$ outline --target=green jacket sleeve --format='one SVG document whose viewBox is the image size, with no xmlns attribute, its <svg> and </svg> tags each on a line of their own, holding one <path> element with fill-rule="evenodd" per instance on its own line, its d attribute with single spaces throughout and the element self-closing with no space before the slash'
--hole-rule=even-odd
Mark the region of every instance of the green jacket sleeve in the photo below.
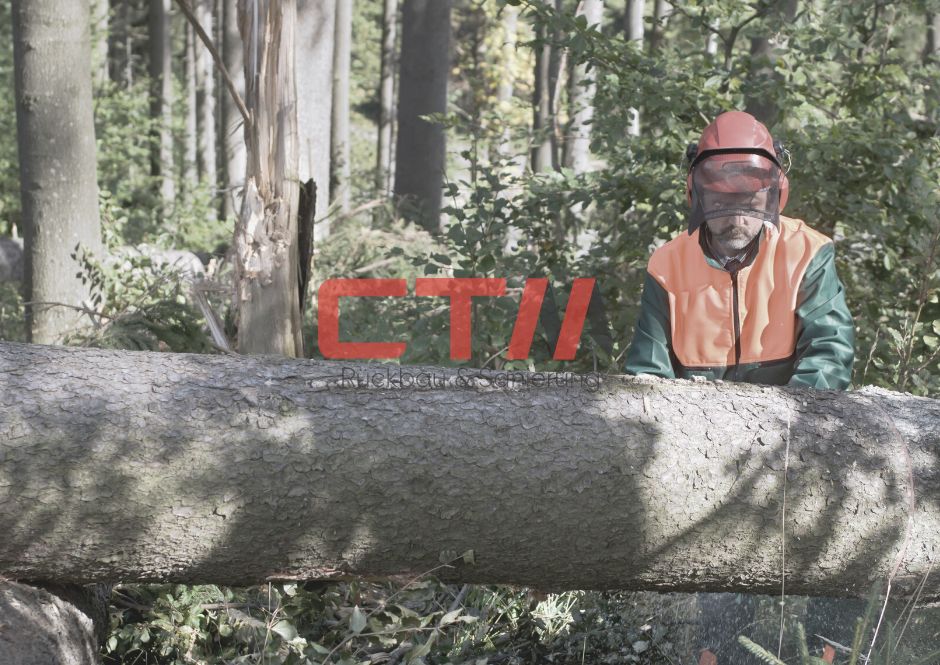
<svg viewBox="0 0 940 665">
<path fill-rule="evenodd" d="M 648 272 L 644 283 L 640 309 L 631 345 L 626 358 L 624 369 L 626 373 L 635 375 L 642 373 L 668 378 L 675 378 L 670 353 L 671 328 L 669 318 L 668 296 L 665 290 Z"/>
<path fill-rule="evenodd" d="M 807 268 L 798 292 L 796 315 L 798 322 L 795 366 L 789 384 L 808 386 L 820 389 L 844 390 L 850 385 L 854 358 L 855 333 L 853 320 L 846 303 L 844 288 L 836 273 L 833 243 L 829 243 L 820 249 Z"/>
</svg>

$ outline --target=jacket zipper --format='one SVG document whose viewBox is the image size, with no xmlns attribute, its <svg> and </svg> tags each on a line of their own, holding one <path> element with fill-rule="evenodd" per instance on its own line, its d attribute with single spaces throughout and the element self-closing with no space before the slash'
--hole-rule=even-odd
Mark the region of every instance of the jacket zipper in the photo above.
<svg viewBox="0 0 940 665">
<path fill-rule="evenodd" d="M 732 380 L 738 381 L 738 368 L 740 361 L 741 354 L 739 305 L 737 271 L 735 270 L 730 272 L 733 295 L 732 301 L 733 309 L 734 343 L 735 361 Z"/>
</svg>

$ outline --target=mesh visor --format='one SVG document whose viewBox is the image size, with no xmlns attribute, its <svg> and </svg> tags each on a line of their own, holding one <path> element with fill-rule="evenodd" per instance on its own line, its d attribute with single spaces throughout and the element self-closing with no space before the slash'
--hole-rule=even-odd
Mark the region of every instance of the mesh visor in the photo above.
<svg viewBox="0 0 940 665">
<path fill-rule="evenodd" d="M 774 161 L 761 154 L 735 154 L 713 155 L 705 158 L 692 168 L 692 203 L 689 222 L 689 234 L 709 219 L 731 216 L 750 216 L 778 225 L 781 171 Z"/>
</svg>

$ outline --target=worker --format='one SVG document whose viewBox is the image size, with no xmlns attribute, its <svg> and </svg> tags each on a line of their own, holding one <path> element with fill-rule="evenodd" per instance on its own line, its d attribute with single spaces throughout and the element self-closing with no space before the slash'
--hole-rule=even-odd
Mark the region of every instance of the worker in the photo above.
<svg viewBox="0 0 940 665">
<path fill-rule="evenodd" d="M 625 363 L 626 373 L 678 378 L 700 377 L 776 385 L 789 384 L 824 389 L 845 389 L 850 385 L 854 355 L 854 326 L 836 270 L 833 242 L 801 220 L 782 216 L 790 188 L 784 166 L 789 156 L 781 143 L 774 141 L 766 127 L 747 112 L 731 111 L 720 114 L 687 149 L 688 170 L 686 188 L 689 207 L 688 230 L 657 249 L 649 259 L 634 336 Z"/>
</svg>

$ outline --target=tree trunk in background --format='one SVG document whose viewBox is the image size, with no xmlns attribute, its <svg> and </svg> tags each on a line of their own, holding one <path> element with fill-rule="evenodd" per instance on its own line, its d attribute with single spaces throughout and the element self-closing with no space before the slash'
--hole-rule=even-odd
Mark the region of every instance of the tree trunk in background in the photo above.
<svg viewBox="0 0 940 665">
<path fill-rule="evenodd" d="M 452 0 L 404 0 L 402 7 L 402 37 L 400 61 L 398 113 L 398 133 L 396 145 L 395 191 L 396 197 L 407 197 L 413 204 L 414 220 L 433 234 L 440 231 L 440 216 L 446 160 L 446 133 L 442 126 L 419 119 L 420 115 L 446 112 L 448 78 L 450 69 L 450 23 Z"/>
<path fill-rule="evenodd" d="M 565 142 L 565 165 L 573 169 L 575 173 L 582 173 L 589 170 L 590 160 L 591 123 L 594 116 L 594 97 L 596 90 L 593 70 L 588 72 L 587 65 L 578 63 L 574 68 L 570 82 L 569 103 L 571 111 L 570 129 Z M 585 16 L 589 26 L 595 26 L 598 31 L 602 29 L 603 9 L 603 0 L 583 0 L 581 15 Z"/>
<path fill-rule="evenodd" d="M 129 87 L 133 81 L 131 36 L 130 35 L 130 3 L 125 0 L 110 0 L 110 22 L 108 40 L 108 65 L 110 78 L 114 83 L 123 88 Z"/>
<path fill-rule="evenodd" d="M 217 157 L 215 73 L 215 66 L 210 53 L 203 43 L 197 39 L 195 47 L 196 104 L 198 147 L 198 169 L 200 179 L 214 190 L 217 186 Z M 193 11 L 199 23 L 208 35 L 213 35 L 213 0 L 197 0 Z"/>
<path fill-rule="evenodd" d="M 333 79 L 332 72 L 335 23 L 336 0 L 296 0 L 297 10 L 297 49 L 296 53 L 299 137 L 299 171 L 301 183 L 313 178 L 317 188 L 315 217 L 320 220 L 327 214 L 331 198 L 330 187 L 331 122 L 333 93 L 332 89 Z M 317 224 L 314 229 L 315 241 L 326 237 L 329 233 L 330 223 L 325 220 Z"/>
<path fill-rule="evenodd" d="M 551 65 L 552 61 L 552 45 L 547 41 L 540 47 L 536 46 L 533 97 L 533 146 L 531 152 L 531 167 L 533 172 L 547 172 L 554 168 L 553 156 L 555 152 L 552 109 Z M 536 26 L 536 39 L 547 40 L 547 27 L 538 22 Z M 541 0 L 548 5 L 552 0 Z"/>
<path fill-rule="evenodd" d="M 940 554 L 940 401 L 874 389 L 847 392 L 611 376 L 515 372 L 514 388 L 499 388 L 497 372 L 468 373 L 452 369 L 217 355 L 129 352 L 2 343 L 0 352 L 0 575 L 76 582 L 106 580 L 247 584 L 271 580 L 421 573 L 451 561 L 440 577 L 472 583 L 508 583 L 545 589 L 622 589 L 779 592 L 781 505 L 786 480 L 786 588 L 790 594 L 867 595 L 874 581 L 886 577 L 910 535 L 894 583 L 895 594 L 911 593 Z M 930 576 L 921 601 L 940 598 L 940 576 Z"/>
<path fill-rule="evenodd" d="M 149 72 L 151 80 L 151 117 L 156 123 L 156 139 L 151 160 L 152 175 L 160 176 L 160 187 L 161 197 L 165 206 L 170 207 L 175 203 L 175 185 L 173 169 L 173 139 L 171 130 L 173 98 L 173 83 L 171 53 L 170 12 L 171 0 L 149 0 Z"/>
<path fill-rule="evenodd" d="M 196 71 L 196 35 L 191 25 L 187 24 L 186 30 L 184 70 L 186 99 L 184 162 L 183 166 L 184 180 L 189 191 L 187 193 L 191 199 L 192 191 L 198 181 L 198 170 L 197 166 L 198 152 L 197 94 Z"/>
<path fill-rule="evenodd" d="M 389 196 L 391 192 L 393 179 L 392 142 L 393 127 L 395 115 L 395 91 L 396 53 L 398 10 L 398 0 L 383 0 L 383 24 L 381 54 L 381 69 L 379 94 L 380 108 L 375 189 L 382 195 Z"/>
<path fill-rule="evenodd" d="M 716 18 L 710 24 L 711 29 L 707 32 L 705 51 L 706 55 L 713 58 L 717 56 L 719 41 L 717 31 L 720 27 L 720 19 Z"/>
<path fill-rule="evenodd" d="M 91 253 L 101 254 L 101 241 L 96 174 L 95 126 L 93 118 L 89 0 L 73 0 L 65 4 L 54 0 L 17 0 L 13 1 L 14 67 L 20 183 L 25 240 L 26 297 L 31 301 L 80 306 L 90 293 L 75 274 L 81 267 L 71 256 L 79 243 Z M 37 305 L 27 308 L 27 327 L 30 340 L 44 344 L 61 343 L 65 334 L 77 325 L 82 315 L 72 308 Z"/>
<path fill-rule="evenodd" d="M 512 104 L 515 84 L 516 58 L 516 51 L 519 11 L 517 7 L 509 5 L 505 5 L 502 10 L 502 45 L 500 79 L 497 95 L 498 112 L 503 115 L 508 115 L 512 108 Z M 511 143 L 512 137 L 510 125 L 507 121 L 504 126 L 500 143 L 495 148 L 495 152 L 508 156 L 511 152 L 512 147 Z"/>
<path fill-rule="evenodd" d="M 338 204 L 340 213 L 347 213 L 350 208 L 350 176 L 351 172 L 350 157 L 350 74 L 353 0 L 336 0 L 333 62 L 331 144 L 331 166 L 332 176 L 330 184 L 331 201 Z"/>
<path fill-rule="evenodd" d="M 224 161 L 225 183 L 225 193 L 223 197 L 223 217 L 227 219 L 235 217 L 239 208 L 240 191 L 243 186 L 246 172 L 246 159 L 243 120 L 230 94 L 226 91 L 221 97 L 222 133 L 220 144 Z M 221 0 L 222 8 L 222 49 L 223 59 L 227 70 L 241 96 L 245 95 L 243 48 L 237 22 L 237 0 Z"/>
<path fill-rule="evenodd" d="M 774 89 L 781 79 L 780 75 L 775 72 L 775 65 L 778 55 L 774 48 L 785 48 L 785 46 L 771 42 L 771 34 L 764 34 L 750 39 L 751 68 L 749 73 L 751 92 L 745 99 L 745 110 L 771 129 L 778 123 L 780 110 L 776 102 Z M 775 5 L 769 14 L 766 24 L 769 29 L 778 29 L 791 24 L 797 12 L 797 0 L 784 0 Z"/>
<path fill-rule="evenodd" d="M 655 0 L 654 19 L 650 32 L 649 47 L 650 55 L 659 50 L 668 20 L 672 13 L 672 9 L 667 0 Z"/>
<path fill-rule="evenodd" d="M 940 65 L 940 12 L 936 13 L 927 12 L 926 17 L 927 37 L 922 58 L 924 65 L 933 67 L 935 71 Z M 936 78 L 933 87 L 926 91 L 925 104 L 925 114 L 929 123 L 935 127 L 940 124 L 940 84 L 936 84 Z M 930 65 L 931 59 L 934 64 Z"/>
<path fill-rule="evenodd" d="M 644 38 L 644 22 L 645 0 L 628 0 L 627 4 L 626 19 L 627 22 L 626 31 L 627 38 L 636 45 L 638 50 L 642 53 Z M 628 134 L 632 136 L 640 136 L 640 124 L 639 109 L 635 107 L 629 109 L 630 123 L 627 129 Z"/>
<path fill-rule="evenodd" d="M 98 89 L 109 80 L 108 44 L 109 30 L 110 6 L 109 0 L 92 0 L 91 5 L 92 39 L 92 63 L 93 89 Z"/>
<path fill-rule="evenodd" d="M 244 47 L 246 93 L 245 102 L 253 124 L 246 127 L 247 167 L 243 199 L 234 237 L 238 352 L 303 356 L 299 287 L 298 203 L 299 196 L 297 94 L 294 61 L 297 16 L 295 0 L 257 0 L 254 15 L 248 3 L 240 2 L 238 22 Z"/>
</svg>

